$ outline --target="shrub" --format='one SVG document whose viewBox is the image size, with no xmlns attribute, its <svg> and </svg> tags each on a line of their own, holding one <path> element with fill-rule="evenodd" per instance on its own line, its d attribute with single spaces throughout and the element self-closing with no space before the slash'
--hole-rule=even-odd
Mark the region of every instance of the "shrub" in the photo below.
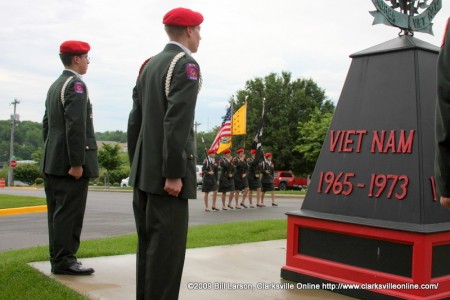
<svg viewBox="0 0 450 300">
<path fill-rule="evenodd" d="M 30 185 L 34 183 L 37 178 L 42 176 L 41 172 L 39 171 L 39 167 L 37 163 L 21 163 L 23 164 L 18 164 L 14 171 L 14 180 L 22 181 Z"/>
</svg>

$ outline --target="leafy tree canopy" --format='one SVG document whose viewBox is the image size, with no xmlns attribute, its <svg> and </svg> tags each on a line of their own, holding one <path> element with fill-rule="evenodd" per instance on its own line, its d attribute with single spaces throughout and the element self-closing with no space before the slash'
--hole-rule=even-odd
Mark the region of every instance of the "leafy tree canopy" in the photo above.
<svg viewBox="0 0 450 300">
<path fill-rule="evenodd" d="M 95 134 L 97 142 L 98 141 L 112 141 L 122 143 L 126 143 L 127 141 L 127 132 L 125 132 L 118 130 L 114 130 L 116 131 L 96 132 Z"/>
<path fill-rule="evenodd" d="M 98 152 L 98 159 L 99 165 L 106 169 L 107 173 L 107 181 L 109 184 L 109 173 L 112 171 L 119 169 L 119 168 L 122 164 L 122 160 L 120 154 L 120 145 L 118 144 L 114 144 L 114 145 L 106 143 L 102 143 L 102 147 L 101 148 Z"/>
<path fill-rule="evenodd" d="M 37 122 L 27 121 L 17 121 L 14 136 L 14 155 L 17 160 L 32 160 L 32 154 L 39 148 L 43 148 L 43 143 L 42 124 Z M 0 123 L 0 161 L 5 162 L 9 161 L 10 155 L 10 142 L 12 122 L 9 120 L 2 120 Z"/>
<path fill-rule="evenodd" d="M 330 100 L 326 98 L 325 91 L 321 88 L 311 79 L 300 78 L 293 81 L 289 72 L 282 72 L 280 76 L 272 73 L 263 78 L 257 78 L 247 81 L 244 89 L 237 92 L 237 98 L 236 109 L 244 103 L 246 95 L 248 104 L 247 117 L 247 136 L 233 136 L 233 148 L 236 149 L 241 147 L 250 148 L 257 126 L 262 114 L 263 102 L 264 104 L 264 115 L 263 148 L 265 152 L 272 152 L 275 165 L 277 169 L 293 170 L 298 175 L 310 174 L 312 170 L 308 159 L 300 152 L 294 150 L 297 146 L 302 134 L 298 129 L 298 125 L 309 121 L 317 110 L 322 114 L 334 112 L 335 106 Z"/>
<path fill-rule="evenodd" d="M 294 150 L 302 154 L 306 165 L 312 171 L 318 158 L 330 124 L 332 120 L 333 114 L 329 112 L 323 113 L 317 108 L 312 114 L 310 119 L 308 121 L 300 123 L 298 128 L 299 134 L 298 146 L 295 147 Z"/>
</svg>

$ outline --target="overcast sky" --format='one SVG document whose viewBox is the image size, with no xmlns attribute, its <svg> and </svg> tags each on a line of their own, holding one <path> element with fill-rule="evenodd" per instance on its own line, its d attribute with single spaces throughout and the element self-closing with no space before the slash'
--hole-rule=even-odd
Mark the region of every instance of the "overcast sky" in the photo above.
<svg viewBox="0 0 450 300">
<path fill-rule="evenodd" d="M 0 120 L 8 120 L 13 112 L 12 102 L 16 97 L 21 103 L 16 107 L 21 120 L 42 121 L 47 90 L 51 84 L 60 74 L 63 68 L 58 56 L 60 44 L 66 40 L 82 40 L 91 44 L 91 63 L 85 76 L 94 110 L 94 123 L 96 131 L 126 130 L 128 115 L 132 105 L 131 94 L 139 68 L 145 59 L 160 52 L 168 40 L 162 25 L 162 17 L 170 9 L 182 6 L 201 12 L 205 19 L 202 25 L 199 51 L 194 56 L 200 65 L 203 76 L 203 86 L 197 102 L 196 121 L 200 123 L 199 131 L 207 131 L 220 124 L 230 97 L 245 86 L 245 82 L 256 77 L 264 77 L 270 73 L 291 72 L 294 78 L 312 78 L 320 87 L 325 89 L 328 98 L 337 103 L 351 61 L 349 55 L 397 37 L 399 29 L 383 25 L 372 26 L 373 18 L 368 12 L 375 9 L 371 0 L 319 1 L 293 0 L 191 0 L 180 1 L 132 0 L 127 1 L 87 0 L 21 0 L 17 1 L 3 1 L 0 12 Z M 444 1 L 443 7 L 434 20 L 434 36 L 416 32 L 415 37 L 440 47 L 446 21 L 450 14 L 450 2 Z"/>
</svg>

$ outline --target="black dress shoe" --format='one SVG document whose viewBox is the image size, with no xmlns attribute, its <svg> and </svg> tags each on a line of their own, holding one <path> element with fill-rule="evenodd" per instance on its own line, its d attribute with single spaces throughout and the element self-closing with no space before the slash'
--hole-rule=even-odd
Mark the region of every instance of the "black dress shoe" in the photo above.
<svg viewBox="0 0 450 300">
<path fill-rule="evenodd" d="M 93 268 L 83 268 L 81 264 L 77 263 L 75 263 L 70 266 L 66 268 L 59 269 L 57 268 L 53 268 L 52 270 L 53 274 L 60 275 L 90 275 L 94 273 L 95 272 Z"/>
</svg>

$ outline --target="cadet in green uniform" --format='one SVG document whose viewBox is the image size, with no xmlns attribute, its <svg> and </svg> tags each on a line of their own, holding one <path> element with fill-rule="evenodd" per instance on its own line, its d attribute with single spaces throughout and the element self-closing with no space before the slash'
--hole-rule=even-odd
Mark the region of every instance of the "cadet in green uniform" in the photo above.
<svg viewBox="0 0 450 300">
<path fill-rule="evenodd" d="M 245 149 L 241 148 L 236 151 L 239 156 L 234 159 L 235 171 L 234 179 L 235 189 L 235 193 L 234 197 L 236 202 L 236 208 L 240 210 L 240 207 L 249 208 L 245 204 L 245 200 L 247 196 L 249 188 L 248 183 L 247 175 L 248 171 L 248 166 L 247 162 L 245 158 Z M 243 191 L 242 200 L 239 204 L 239 194 Z"/>
<path fill-rule="evenodd" d="M 279 206 L 275 203 L 274 182 L 274 165 L 272 161 L 272 155 L 271 153 L 267 153 L 266 152 L 264 161 L 262 163 L 262 180 L 261 178 L 262 190 L 260 207 L 264 207 L 264 199 L 266 191 L 271 193 L 272 206 Z"/>
<path fill-rule="evenodd" d="M 255 207 L 252 202 L 253 191 L 256 191 L 257 205 L 260 206 L 261 190 L 261 178 L 260 180 L 261 165 L 259 157 L 261 157 L 261 155 L 256 156 L 257 152 L 262 150 L 251 149 L 250 154 L 251 152 L 251 157 L 247 159 L 247 161 L 249 168 L 248 178 L 249 190 L 248 194 L 249 198 L 250 208 L 254 208 Z"/>
<path fill-rule="evenodd" d="M 233 158 L 232 158 L 230 148 L 223 151 L 224 156 L 220 159 L 219 163 L 220 169 L 221 167 L 221 172 L 219 180 L 219 185 L 218 192 L 223 194 L 221 196 L 222 206 L 222 210 L 228 210 L 226 207 L 226 193 L 229 192 L 228 208 L 233 209 L 231 203 L 233 199 L 235 187 L 234 189 L 234 174 L 235 170 L 233 162 Z"/>
<path fill-rule="evenodd" d="M 438 192 L 440 196 L 440 203 L 447 208 L 450 209 L 450 29 L 450 18 L 447 23 L 446 29 L 438 60 L 437 73 L 437 93 L 438 97 L 436 107 L 435 132 L 436 144 L 435 149 L 436 153 L 435 158 L 435 178 Z"/>
<path fill-rule="evenodd" d="M 79 247 L 87 198 L 89 178 L 98 177 L 97 148 L 94 132 L 92 116 L 92 108 L 86 85 L 80 76 L 87 72 L 89 61 L 88 52 L 91 48 L 87 43 L 79 41 L 67 41 L 60 45 L 60 57 L 65 68 L 62 74 L 51 86 L 48 92 L 46 102 L 46 108 L 43 120 L 44 149 L 41 164 L 41 170 L 44 174 L 45 188 L 48 210 L 49 246 L 52 272 L 56 274 L 87 275 L 94 273 L 93 268 L 84 268 L 77 260 L 75 255 Z"/>
<path fill-rule="evenodd" d="M 138 237 L 137 264 L 137 299 L 177 299 L 179 291 L 185 256 L 188 222 L 188 199 L 195 199 L 197 194 L 196 167 L 196 149 L 193 126 L 197 95 L 201 85 L 200 67 L 191 54 L 197 52 L 200 40 L 200 25 L 204 19 L 200 13 L 184 8 L 177 8 L 168 12 L 162 20 L 170 41 L 161 52 L 149 60 L 143 67 L 133 91 L 133 107 L 130 113 L 128 123 L 128 151 L 131 167 L 129 182 L 134 188 L 133 207 Z"/>
<path fill-rule="evenodd" d="M 213 192 L 212 211 L 219 211 L 216 207 L 217 193 L 218 185 L 217 180 L 218 182 L 218 165 L 214 158 L 216 154 L 215 150 L 208 150 L 208 157 L 203 161 L 202 170 L 203 175 L 202 182 L 202 192 L 204 192 L 204 197 L 205 211 L 210 211 L 209 209 L 208 200 L 209 192 Z"/>
</svg>

